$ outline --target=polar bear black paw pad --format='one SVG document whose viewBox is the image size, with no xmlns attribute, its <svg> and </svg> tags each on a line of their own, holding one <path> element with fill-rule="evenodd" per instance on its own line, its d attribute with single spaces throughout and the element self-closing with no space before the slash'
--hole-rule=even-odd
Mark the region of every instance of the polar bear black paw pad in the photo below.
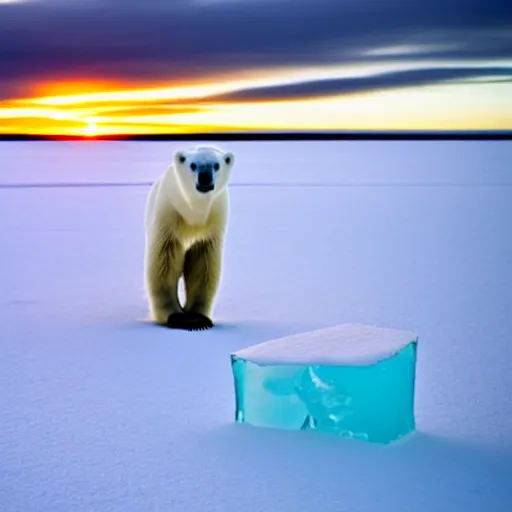
<svg viewBox="0 0 512 512">
<path fill-rule="evenodd" d="M 187 313 L 174 313 L 170 315 L 167 320 L 167 326 L 170 328 L 193 331 L 206 330 L 213 327 L 213 323 L 209 317 L 198 313 L 185 312 Z"/>
</svg>

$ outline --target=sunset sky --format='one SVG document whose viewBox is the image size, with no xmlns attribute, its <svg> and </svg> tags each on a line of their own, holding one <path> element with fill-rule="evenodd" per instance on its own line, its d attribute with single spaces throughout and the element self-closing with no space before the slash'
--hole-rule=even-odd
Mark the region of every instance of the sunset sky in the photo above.
<svg viewBox="0 0 512 512">
<path fill-rule="evenodd" d="M 91 135 L 125 133 L 168 133 L 258 130 L 512 130 L 512 2 L 508 0 L 69 0 L 0 0 L 0 133 Z"/>
</svg>

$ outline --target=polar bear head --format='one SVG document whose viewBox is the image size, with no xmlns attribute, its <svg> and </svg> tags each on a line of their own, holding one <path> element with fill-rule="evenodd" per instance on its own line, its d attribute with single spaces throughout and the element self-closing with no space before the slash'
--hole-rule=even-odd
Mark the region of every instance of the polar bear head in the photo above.
<svg viewBox="0 0 512 512">
<path fill-rule="evenodd" d="M 228 183 L 234 163 L 234 155 L 230 152 L 224 152 L 218 148 L 213 146 L 199 146 L 187 151 L 179 150 L 174 153 L 174 166 L 179 183 L 183 193 L 190 199 L 202 197 L 214 197 L 224 190 Z"/>
</svg>

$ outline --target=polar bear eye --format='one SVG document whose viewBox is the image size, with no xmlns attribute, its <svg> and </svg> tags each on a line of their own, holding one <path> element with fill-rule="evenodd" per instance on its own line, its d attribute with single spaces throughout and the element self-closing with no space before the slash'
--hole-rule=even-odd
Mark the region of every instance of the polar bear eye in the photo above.
<svg viewBox="0 0 512 512">
<path fill-rule="evenodd" d="M 214 170 L 217 171 L 218 171 L 220 166 L 218 165 L 220 164 L 216 163 L 213 165 Z"/>
<path fill-rule="evenodd" d="M 179 162 L 182 163 L 184 163 L 186 159 L 186 157 L 182 155 L 179 158 Z"/>
<path fill-rule="evenodd" d="M 192 163 L 190 166 L 190 168 L 194 171 L 196 170 L 197 166 L 195 163 Z"/>
</svg>

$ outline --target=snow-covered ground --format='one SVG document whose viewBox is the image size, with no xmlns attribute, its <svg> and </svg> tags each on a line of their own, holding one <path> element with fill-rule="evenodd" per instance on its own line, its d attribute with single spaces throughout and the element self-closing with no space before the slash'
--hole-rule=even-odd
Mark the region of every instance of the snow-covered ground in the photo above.
<svg viewBox="0 0 512 512">
<path fill-rule="evenodd" d="M 0 143 L 0 512 L 295 512 L 301 511 L 344 512 L 509 512 L 512 501 L 512 142 L 243 142 L 218 144 L 235 152 L 231 213 L 222 284 L 217 303 L 215 330 L 195 333 L 173 332 L 147 324 L 142 285 L 143 211 L 148 185 L 170 161 L 173 149 L 190 144 L 157 142 Z M 385 447 L 313 433 L 275 431 L 234 425 L 233 384 L 228 355 L 233 351 L 272 338 L 346 322 L 356 322 L 413 330 L 420 335 L 416 400 L 417 434 L 400 445 Z"/>
</svg>

